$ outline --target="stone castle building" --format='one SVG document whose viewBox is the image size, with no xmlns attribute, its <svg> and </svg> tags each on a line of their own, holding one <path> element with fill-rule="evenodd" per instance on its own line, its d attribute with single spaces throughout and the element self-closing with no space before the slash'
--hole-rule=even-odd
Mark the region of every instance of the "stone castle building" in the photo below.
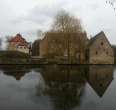
<svg viewBox="0 0 116 110">
<path fill-rule="evenodd" d="M 41 40 L 39 39 L 37 40 L 35 40 L 32 45 L 32 56 L 39 56 L 40 54 L 40 44 Z"/>
<path fill-rule="evenodd" d="M 52 33 L 48 32 L 50 33 L 46 33 L 44 38 L 40 40 L 35 41 L 32 48 L 32 51 L 35 52 L 33 55 L 36 54 L 35 56 L 39 56 L 42 58 L 46 58 L 57 59 L 57 58 L 62 61 L 63 61 L 64 58 L 71 62 L 71 63 L 84 64 L 114 64 L 114 51 L 104 32 L 101 32 L 99 33 L 95 36 L 89 40 L 87 37 L 86 33 Z"/>
<path fill-rule="evenodd" d="M 103 33 L 105 32 L 101 32 L 99 33 L 94 37 L 90 39 L 87 51 L 87 59 L 89 64 L 114 64 L 114 52 L 112 47 L 105 34 Z"/>
<path fill-rule="evenodd" d="M 75 61 L 77 63 L 84 63 L 86 59 L 85 58 L 85 49 L 87 45 L 88 41 L 86 34 L 87 33 L 47 33 L 43 39 L 41 40 L 40 45 L 40 56 L 43 57 L 47 57 L 45 58 L 52 57 L 50 58 L 58 57 L 69 58 L 71 62 L 72 61 Z"/>
</svg>

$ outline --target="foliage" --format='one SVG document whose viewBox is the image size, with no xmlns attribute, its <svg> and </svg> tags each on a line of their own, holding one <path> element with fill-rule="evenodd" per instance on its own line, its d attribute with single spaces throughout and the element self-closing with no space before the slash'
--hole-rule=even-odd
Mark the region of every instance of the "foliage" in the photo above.
<svg viewBox="0 0 116 110">
<path fill-rule="evenodd" d="M 21 52 L 15 51 L 0 51 L 0 58 L 8 58 L 12 59 L 23 58 L 29 58 L 29 55 Z"/>
</svg>

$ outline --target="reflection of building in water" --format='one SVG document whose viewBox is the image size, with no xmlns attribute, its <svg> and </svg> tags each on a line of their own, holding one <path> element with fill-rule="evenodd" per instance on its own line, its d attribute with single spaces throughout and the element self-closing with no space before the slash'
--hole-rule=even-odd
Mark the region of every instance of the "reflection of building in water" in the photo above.
<svg viewBox="0 0 116 110">
<path fill-rule="evenodd" d="M 26 73 L 26 71 L 9 71 L 11 72 L 7 71 L 3 73 L 10 76 L 12 76 L 17 80 L 21 80 L 21 79 Z"/>
<path fill-rule="evenodd" d="M 113 79 L 113 67 L 111 66 L 90 66 L 89 69 L 89 71 L 87 75 L 87 80 L 91 87 L 95 90 L 98 95 L 98 96 L 102 97 L 107 89 L 111 83 Z"/>
<path fill-rule="evenodd" d="M 84 73 L 84 69 L 79 67 L 73 67 L 53 66 L 55 67 L 51 66 L 47 66 L 49 67 L 44 67 L 41 72 L 42 75 L 44 79 L 46 84 L 46 88 L 44 90 L 44 94 L 48 95 L 49 96 L 54 108 L 54 110 L 69 110 L 77 106 L 81 103 L 81 98 L 84 92 L 85 80 Z"/>
<path fill-rule="evenodd" d="M 18 66 L 5 66 L 0 68 L 4 71 L 4 74 L 11 76 L 12 76 L 17 80 L 21 80 L 22 77 L 28 72 L 29 72 L 29 67 L 27 70 L 23 65 L 22 67 Z"/>
</svg>

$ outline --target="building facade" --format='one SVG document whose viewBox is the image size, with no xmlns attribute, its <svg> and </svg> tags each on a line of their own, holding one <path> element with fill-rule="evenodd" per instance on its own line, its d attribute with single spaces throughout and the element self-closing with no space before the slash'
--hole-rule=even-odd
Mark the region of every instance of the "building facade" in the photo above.
<svg viewBox="0 0 116 110">
<path fill-rule="evenodd" d="M 112 47 L 105 35 L 104 32 L 101 32 L 99 33 L 94 37 L 90 39 L 87 51 L 87 59 L 88 59 L 87 63 L 92 64 L 114 64 L 114 52 Z"/>
<path fill-rule="evenodd" d="M 59 57 L 68 58 L 71 62 L 72 60 L 76 63 L 84 63 L 85 61 L 85 49 L 87 45 L 88 41 L 86 34 L 87 33 L 47 33 L 43 39 L 41 40 L 40 45 L 40 56 L 42 57 L 46 57 L 46 58 L 50 57 L 52 58 L 56 57 L 61 58 Z"/>
<path fill-rule="evenodd" d="M 21 36 L 23 35 L 17 34 L 16 36 L 11 38 L 8 42 L 8 50 L 13 51 L 17 51 L 29 54 L 29 52 L 30 44 Z"/>
<path fill-rule="evenodd" d="M 37 41 L 36 39 L 32 45 L 32 56 L 40 56 L 40 44 L 41 40 L 39 38 Z"/>
<path fill-rule="evenodd" d="M 112 47 L 114 51 L 114 64 L 116 64 L 116 45 L 112 45 Z"/>
<path fill-rule="evenodd" d="M 99 97 L 102 97 L 107 90 L 109 86 L 113 80 L 113 67 L 108 65 L 102 66 L 96 65 L 92 65 L 94 66 L 90 66 L 88 69 L 88 73 L 86 74 L 87 76 L 86 75 L 87 81 L 89 84 L 97 94 Z"/>
</svg>

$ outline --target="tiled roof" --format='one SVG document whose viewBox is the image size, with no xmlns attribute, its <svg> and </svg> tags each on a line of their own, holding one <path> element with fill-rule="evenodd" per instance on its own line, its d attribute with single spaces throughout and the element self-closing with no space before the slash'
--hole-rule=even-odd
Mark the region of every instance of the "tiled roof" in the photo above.
<svg viewBox="0 0 116 110">
<path fill-rule="evenodd" d="M 26 40 L 19 34 L 18 33 L 15 37 L 11 38 L 9 42 L 26 42 Z"/>
<path fill-rule="evenodd" d="M 97 34 L 97 35 L 90 39 L 88 46 L 88 48 L 96 41 L 98 37 L 104 36 L 106 39 L 108 43 L 111 47 L 112 49 L 112 46 L 106 36 L 104 32 L 102 30 L 101 32 Z"/>
<path fill-rule="evenodd" d="M 23 35 L 18 34 L 17 35 L 9 40 L 10 43 L 13 43 L 14 47 L 15 45 L 20 46 L 24 46 L 28 48 L 28 42 L 26 42 L 26 40 L 21 36 Z"/>
<path fill-rule="evenodd" d="M 102 31 L 90 39 L 89 44 L 90 47 L 94 42 L 94 40 L 95 42 L 97 38 L 102 35 L 105 35 L 103 31 Z"/>
</svg>

